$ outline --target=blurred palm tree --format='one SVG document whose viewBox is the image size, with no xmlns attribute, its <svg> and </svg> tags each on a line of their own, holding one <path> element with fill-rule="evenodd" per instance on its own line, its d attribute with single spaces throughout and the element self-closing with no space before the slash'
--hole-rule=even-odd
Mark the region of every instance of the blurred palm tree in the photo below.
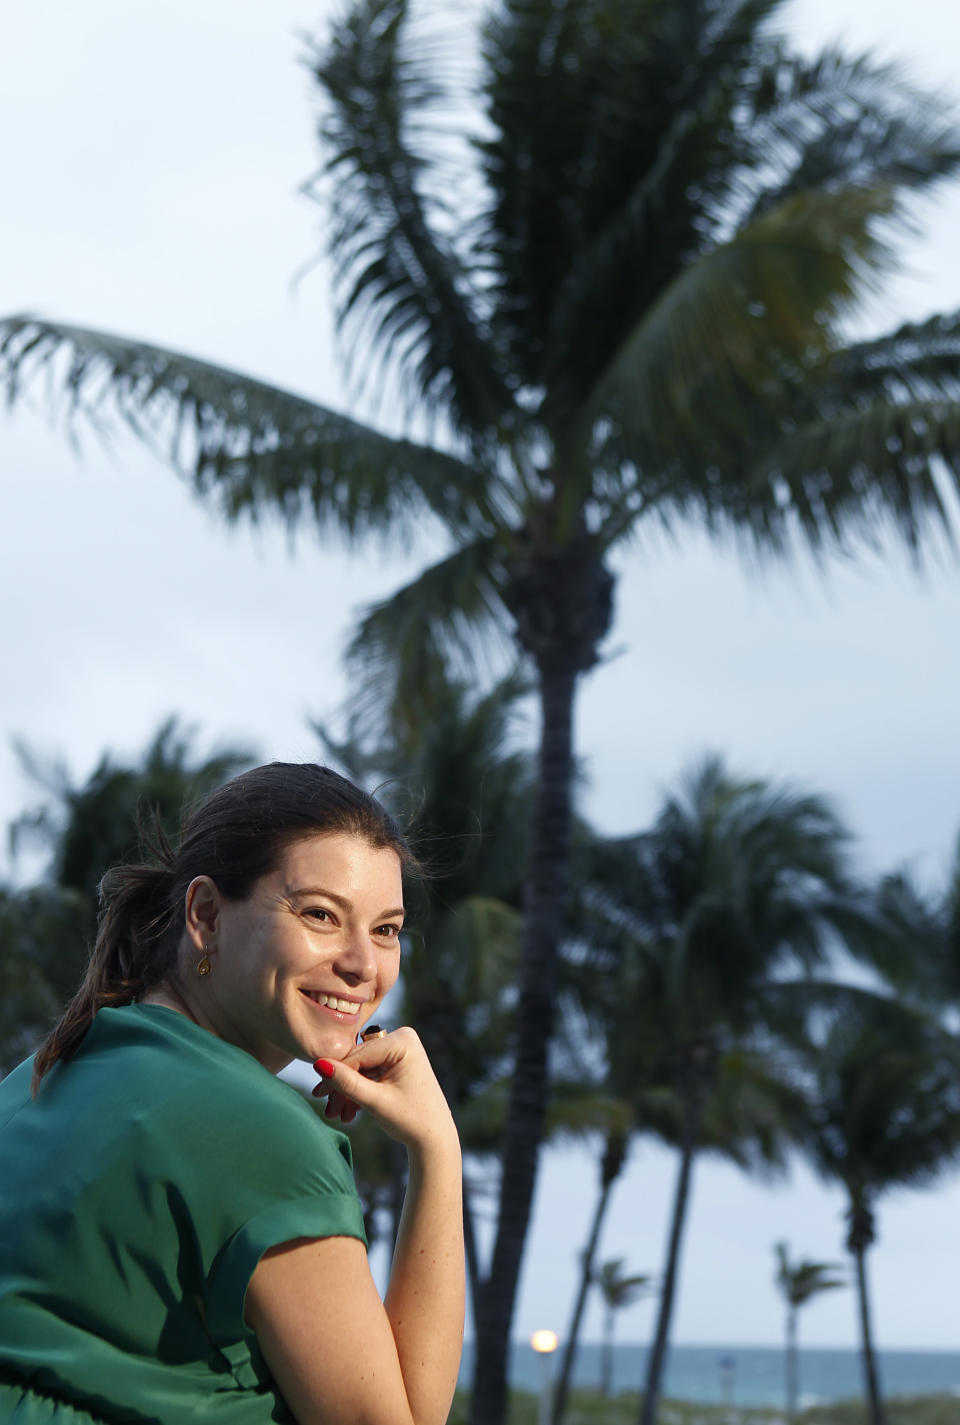
<svg viewBox="0 0 960 1425">
<path fill-rule="evenodd" d="M 613 1258 L 603 1262 L 594 1278 L 604 1303 L 603 1347 L 601 1361 L 601 1394 L 606 1398 L 612 1394 L 614 1329 L 616 1311 L 626 1308 L 651 1290 L 651 1276 L 644 1274 L 626 1275 L 624 1258 Z"/>
<path fill-rule="evenodd" d="M 139 436 L 161 446 L 230 517 L 269 509 L 356 537 L 433 518 L 448 538 L 445 556 L 364 619 L 353 652 L 375 686 L 391 680 L 395 716 L 408 715 L 446 657 L 469 664 L 478 637 L 508 630 L 535 667 L 543 728 L 531 835 L 515 1058 L 504 1150 L 503 1196 L 477 1354 L 476 1421 L 503 1420 L 509 1335 L 548 1096 L 548 1058 L 568 853 L 573 707 L 580 678 L 597 663 L 612 615 L 611 551 L 638 530 L 692 524 L 783 554 L 797 540 L 823 551 L 891 529 L 915 552 L 948 516 L 940 482 L 960 471 L 960 317 L 953 314 L 851 342 L 848 318 L 888 275 L 918 198 L 957 171 L 960 141 L 944 104 L 914 90 L 896 69 L 831 49 L 812 59 L 796 56 L 771 26 L 783 0 L 505 0 L 489 13 L 472 65 L 459 35 L 449 86 L 436 41 L 406 0 L 353 0 L 309 59 L 324 100 L 319 194 L 331 210 L 330 237 L 342 323 L 349 325 L 365 367 L 371 341 L 398 373 L 409 407 L 429 417 L 436 443 L 394 439 L 314 402 L 195 358 L 116 335 L 18 316 L 0 324 L 9 395 L 17 401 L 33 373 L 53 368 L 70 417 L 99 419 L 110 397 Z"/>
<path fill-rule="evenodd" d="M 960 838 L 956 840 L 943 885 L 932 888 L 922 884 L 911 868 L 902 868 L 882 878 L 878 890 L 878 909 L 890 933 L 868 937 L 861 949 L 863 957 L 903 999 L 938 1014 L 960 1005 Z"/>
<path fill-rule="evenodd" d="M 865 1255 L 876 1239 L 876 1202 L 884 1192 L 899 1186 L 920 1186 L 932 1180 L 960 1152 L 960 1042 L 929 1016 L 894 999 L 864 996 L 847 1004 L 840 1014 L 811 1021 L 811 1034 L 804 1056 L 811 1094 L 804 1143 L 817 1170 L 843 1185 L 848 1199 L 846 1245 L 852 1257 L 857 1290 L 865 1388 L 872 1425 L 883 1425 L 885 1415 L 874 1349 Z"/>
<path fill-rule="evenodd" d="M 823 800 L 778 785 L 735 779 L 715 756 L 702 762 L 666 800 L 651 832 L 595 846 L 580 921 L 588 983 L 607 987 L 600 1012 L 606 1025 L 605 1043 L 618 1059 L 617 1082 L 669 1087 L 678 1112 L 675 1135 L 680 1161 L 656 1327 L 643 1402 L 642 1425 L 655 1421 L 667 1348 L 694 1162 L 704 1144 L 711 1098 L 720 1095 L 728 1145 L 752 1138 L 773 1153 L 787 1130 L 797 1131 L 803 1100 L 789 1072 L 780 1067 L 777 1034 L 789 1012 L 804 1020 L 812 991 L 808 981 L 790 979 L 827 964 L 837 937 L 873 918 L 850 883 L 846 857 L 847 833 Z"/>
<path fill-rule="evenodd" d="M 16 819 L 10 828 L 10 844 L 15 855 L 33 842 L 48 858 L 41 884 L 23 890 L 8 888 L 0 894 L 0 960 L 13 993 L 0 1016 L 0 1059 L 7 1067 L 32 1049 L 60 1013 L 82 979 L 96 932 L 99 882 L 107 867 L 140 855 L 154 824 L 176 841 L 185 807 L 252 761 L 250 752 L 232 747 L 197 761 L 193 752 L 194 735 L 171 716 L 160 727 L 139 758 L 127 764 L 106 751 L 85 782 L 75 783 L 64 763 L 42 757 L 21 742 L 17 748 L 24 769 L 43 793 L 42 801 Z"/>
<path fill-rule="evenodd" d="M 781 1242 L 775 1245 L 777 1268 L 775 1280 L 787 1304 L 786 1341 L 786 1354 L 785 1365 L 787 1418 L 791 1425 L 796 1416 L 798 1393 L 797 1319 L 799 1308 L 823 1292 L 845 1286 L 846 1282 L 835 1274 L 839 1269 L 838 1264 L 819 1262 L 808 1259 L 790 1262 L 788 1244 Z"/>
</svg>

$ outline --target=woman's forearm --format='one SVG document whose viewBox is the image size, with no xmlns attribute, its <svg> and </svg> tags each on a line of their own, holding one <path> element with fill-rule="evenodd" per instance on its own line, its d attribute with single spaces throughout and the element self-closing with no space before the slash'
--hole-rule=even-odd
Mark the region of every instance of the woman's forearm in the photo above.
<svg viewBox="0 0 960 1425">
<path fill-rule="evenodd" d="M 465 1301 L 465 1273 L 462 1212 L 462 1166 L 459 1142 L 451 1119 L 450 1127 L 424 1147 L 411 1148 L 409 1181 L 384 1305 L 393 1331 L 410 1407 L 416 1425 L 443 1425 L 447 1418 L 457 1379 L 462 1348 Z"/>
</svg>

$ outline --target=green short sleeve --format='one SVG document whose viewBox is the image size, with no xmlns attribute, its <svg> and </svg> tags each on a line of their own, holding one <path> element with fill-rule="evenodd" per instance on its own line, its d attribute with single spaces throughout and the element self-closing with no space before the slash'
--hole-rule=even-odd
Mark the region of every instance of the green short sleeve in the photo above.
<svg viewBox="0 0 960 1425">
<path fill-rule="evenodd" d="M 214 1338 L 235 1339 L 248 1329 L 243 1322 L 244 1301 L 250 1278 L 264 1252 L 277 1245 L 300 1238 L 319 1238 L 337 1236 L 355 1237 L 366 1243 L 359 1202 L 355 1193 L 326 1196 L 320 1201 L 313 1197 L 272 1204 L 252 1218 L 236 1233 L 223 1250 L 210 1277 L 207 1302 L 209 1327 Z"/>
</svg>

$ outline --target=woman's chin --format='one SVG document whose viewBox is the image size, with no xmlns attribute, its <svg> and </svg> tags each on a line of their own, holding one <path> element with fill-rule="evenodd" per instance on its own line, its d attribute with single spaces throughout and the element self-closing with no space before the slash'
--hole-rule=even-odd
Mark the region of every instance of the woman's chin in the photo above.
<svg viewBox="0 0 960 1425">
<path fill-rule="evenodd" d="M 307 1056 L 311 1063 L 320 1058 L 326 1058 L 337 1061 L 343 1060 L 357 1044 L 356 1033 L 353 1029 L 345 1028 L 335 1028 L 311 1035 L 309 1040 Z"/>
</svg>

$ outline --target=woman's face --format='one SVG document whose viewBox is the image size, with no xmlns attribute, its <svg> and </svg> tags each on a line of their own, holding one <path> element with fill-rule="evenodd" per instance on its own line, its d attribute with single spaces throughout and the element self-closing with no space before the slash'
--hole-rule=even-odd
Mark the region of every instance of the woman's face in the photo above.
<svg viewBox="0 0 960 1425">
<path fill-rule="evenodd" d="M 249 898 L 241 902 L 224 901 L 215 891 L 214 923 L 203 926 L 203 893 L 194 907 L 207 940 L 213 944 L 212 971 L 196 988 L 203 996 L 203 1011 L 215 1033 L 251 1053 L 273 1073 L 293 1059 L 342 1058 L 355 1043 L 358 1030 L 371 1019 L 397 978 L 400 958 L 399 932 L 403 921 L 401 862 L 394 849 L 374 847 L 358 835 L 340 833 L 309 836 L 289 846 L 276 870 L 256 883 Z M 188 891 L 187 907 L 190 924 L 192 894 L 203 878 Z"/>
</svg>

